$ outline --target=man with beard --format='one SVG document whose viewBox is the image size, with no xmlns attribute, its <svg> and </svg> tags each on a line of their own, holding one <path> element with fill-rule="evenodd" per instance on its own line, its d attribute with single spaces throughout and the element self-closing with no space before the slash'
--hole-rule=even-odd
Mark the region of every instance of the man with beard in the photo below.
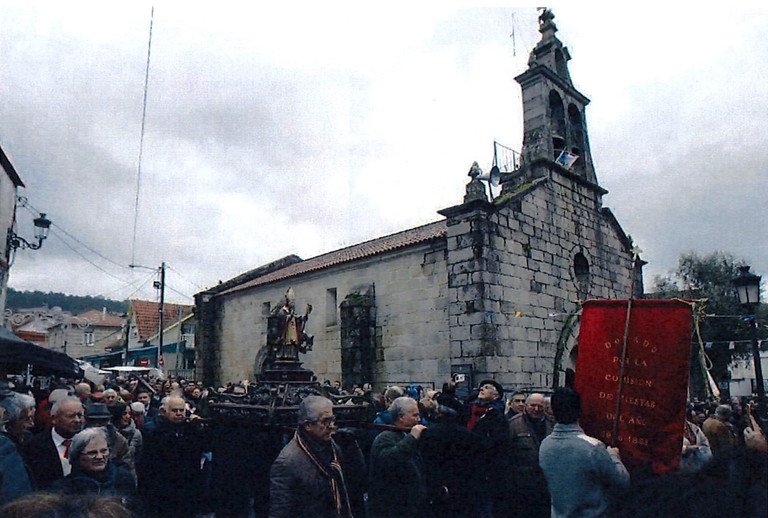
<svg viewBox="0 0 768 518">
<path fill-rule="evenodd" d="M 270 476 L 270 518 L 352 518 L 362 506 L 362 491 L 359 482 L 365 475 L 365 465 L 362 455 L 353 437 L 336 433 L 335 419 L 332 402 L 323 396 L 308 396 L 301 401 L 298 413 L 298 427 L 292 439 L 283 449 L 271 467 Z M 342 444 L 338 444 L 334 438 L 338 438 Z"/>
</svg>

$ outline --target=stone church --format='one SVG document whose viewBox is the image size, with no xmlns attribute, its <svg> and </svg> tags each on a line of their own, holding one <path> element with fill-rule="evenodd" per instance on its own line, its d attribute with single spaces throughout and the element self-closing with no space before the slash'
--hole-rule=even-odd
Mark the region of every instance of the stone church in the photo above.
<svg viewBox="0 0 768 518">
<path fill-rule="evenodd" d="M 459 374 L 465 388 L 484 378 L 493 378 L 508 388 L 549 390 L 566 382 L 574 367 L 580 301 L 587 299 L 623 299 L 642 294 L 642 260 L 636 255 L 632 241 L 602 200 L 607 191 L 599 185 L 589 148 L 585 109 L 590 100 L 574 88 L 568 69 L 569 51 L 557 37 L 552 13 L 546 9 L 538 19 L 541 38 L 531 53 L 527 70 L 515 78 L 523 91 L 524 133 L 519 168 L 502 174 L 502 193 L 490 202 L 478 167 L 473 166 L 462 203 L 439 211 L 440 220 L 304 260 L 291 255 L 245 273 L 196 295 L 198 326 L 198 378 L 209 384 L 256 378 L 271 362 L 267 339 L 267 318 L 291 286 L 296 293 L 296 312 L 303 314 L 306 304 L 313 306 L 305 330 L 314 337 L 313 349 L 301 357 L 305 367 L 313 370 L 319 380 L 340 380 L 345 385 L 371 381 L 377 389 L 389 383 L 412 383 L 438 386 Z"/>
</svg>

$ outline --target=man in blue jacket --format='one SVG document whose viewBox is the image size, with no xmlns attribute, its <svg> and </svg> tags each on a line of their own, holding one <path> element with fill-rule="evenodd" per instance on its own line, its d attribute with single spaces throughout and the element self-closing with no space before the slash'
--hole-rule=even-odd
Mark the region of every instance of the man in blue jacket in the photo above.
<svg viewBox="0 0 768 518">
<path fill-rule="evenodd" d="M 584 518 L 604 516 L 608 509 L 608 490 L 614 487 L 626 487 L 629 483 L 629 474 L 621 461 L 618 448 L 607 447 L 599 440 L 586 435 L 578 423 L 581 412 L 581 401 L 577 392 L 569 388 L 558 388 L 552 396 L 552 408 L 556 422 L 553 432 L 542 441 L 539 453 L 539 462 L 547 481 L 551 499 L 551 518 L 579 517 Z"/>
</svg>

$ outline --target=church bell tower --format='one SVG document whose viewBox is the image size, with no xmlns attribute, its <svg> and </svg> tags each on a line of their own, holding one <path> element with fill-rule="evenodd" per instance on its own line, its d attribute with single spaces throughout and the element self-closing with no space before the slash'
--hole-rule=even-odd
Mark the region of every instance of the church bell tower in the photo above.
<svg viewBox="0 0 768 518">
<path fill-rule="evenodd" d="M 543 9 L 539 17 L 539 29 L 541 39 L 530 53 L 527 70 L 515 78 L 522 88 L 524 119 L 524 133 L 522 151 L 523 164 L 529 167 L 526 176 L 540 176 L 541 170 L 536 164 L 571 175 L 585 183 L 598 186 L 589 146 L 584 107 L 591 101 L 574 87 L 568 69 L 568 62 L 571 58 L 567 49 L 556 36 L 557 28 L 554 22 L 554 14 L 548 9 Z"/>
</svg>

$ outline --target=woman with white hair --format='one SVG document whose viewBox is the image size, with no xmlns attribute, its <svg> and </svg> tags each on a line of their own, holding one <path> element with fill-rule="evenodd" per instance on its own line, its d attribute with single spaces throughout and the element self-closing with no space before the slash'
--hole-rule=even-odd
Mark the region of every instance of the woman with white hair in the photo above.
<svg viewBox="0 0 768 518">
<path fill-rule="evenodd" d="M 97 427 L 84 429 L 73 437 L 69 452 L 69 460 L 72 467 L 71 473 L 53 485 L 53 490 L 68 494 L 90 494 L 124 496 L 131 496 L 135 489 L 134 479 L 129 470 L 121 460 L 111 459 L 106 434 L 103 428 Z"/>
</svg>

